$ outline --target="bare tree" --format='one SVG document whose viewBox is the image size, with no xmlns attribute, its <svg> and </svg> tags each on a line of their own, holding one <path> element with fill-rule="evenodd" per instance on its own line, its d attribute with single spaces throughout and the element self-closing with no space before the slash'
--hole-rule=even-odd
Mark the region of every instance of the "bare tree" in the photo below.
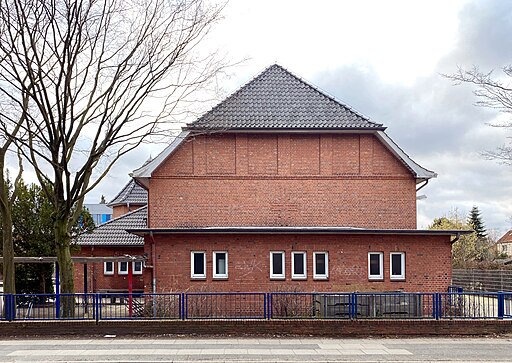
<svg viewBox="0 0 512 363">
<path fill-rule="evenodd" d="M 213 79 L 224 66 L 211 51 L 202 55 L 198 46 L 220 17 L 222 5 L 207 5 L 197 0 L 0 0 L 0 80 L 0 92 L 20 109 L 24 94 L 28 101 L 23 129 L 27 137 L 15 139 L 32 165 L 44 191 L 51 201 L 54 209 L 54 226 L 57 255 L 61 273 L 61 291 L 67 293 L 74 292 L 73 269 L 70 253 L 70 230 L 79 216 L 85 195 L 107 174 L 118 159 L 152 137 L 168 133 L 170 123 L 175 122 L 180 104 Z M 63 315 L 72 312 L 72 306 L 64 306 Z"/>
<path fill-rule="evenodd" d="M 13 294 L 16 292 L 15 287 L 15 273 L 14 256 L 13 233 L 12 206 L 17 196 L 22 176 L 23 168 L 21 153 L 18 152 L 18 171 L 13 184 L 9 179 L 6 166 L 6 161 L 8 152 L 13 151 L 13 140 L 21 131 L 24 121 L 23 111 L 17 120 L 11 119 L 7 119 L 0 117 L 0 129 L 2 133 L 0 138 L 2 142 L 0 146 L 0 214 L 2 234 L 3 280 L 3 293 Z M 23 98 L 22 104 L 27 106 L 27 99 Z"/>
<path fill-rule="evenodd" d="M 476 103 L 479 106 L 492 108 L 507 114 L 512 114 L 512 65 L 502 68 L 503 74 L 501 78 L 494 75 L 494 71 L 482 72 L 478 67 L 474 67 L 468 70 L 459 67 L 458 71 L 453 75 L 443 75 L 457 84 L 465 83 L 472 84 L 477 87 L 473 92 L 478 99 Z M 508 165 L 512 165 L 512 138 L 508 137 L 510 143 L 497 147 L 496 151 L 486 151 L 484 154 L 487 158 L 497 160 Z M 512 119 L 508 118 L 504 121 L 490 124 L 489 126 L 503 128 L 510 130 L 512 127 Z"/>
</svg>

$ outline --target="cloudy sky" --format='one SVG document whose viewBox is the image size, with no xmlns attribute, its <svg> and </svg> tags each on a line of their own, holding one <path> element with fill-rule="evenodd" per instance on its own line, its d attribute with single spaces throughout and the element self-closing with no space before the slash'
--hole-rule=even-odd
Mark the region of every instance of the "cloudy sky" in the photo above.
<svg viewBox="0 0 512 363">
<path fill-rule="evenodd" d="M 436 217 L 443 216 L 456 209 L 465 214 L 475 205 L 479 207 L 488 228 L 503 232 L 512 226 L 512 168 L 483 159 L 481 153 L 503 144 L 512 132 L 486 126 L 498 116 L 495 111 L 474 107 L 475 99 L 470 86 L 455 86 L 441 75 L 455 72 L 458 66 L 469 68 L 476 64 L 484 70 L 495 70 L 498 76 L 501 67 L 512 62 L 512 1 L 319 1 L 231 0 L 224 11 L 224 19 L 210 35 L 209 46 L 217 48 L 234 60 L 247 59 L 242 64 L 233 68 L 229 77 L 221 81 L 223 90 L 228 95 L 272 63 L 281 65 L 374 120 L 388 127 L 387 132 L 411 157 L 422 165 L 437 172 L 439 176 L 420 191 L 428 197 L 418 202 L 418 228 L 424 228 Z M 87 202 L 98 202 L 102 193 L 109 201 L 128 179 L 128 173 L 142 163 L 150 154 L 154 157 L 164 145 L 144 146 L 118 163 L 114 171 L 87 197 Z"/>
</svg>

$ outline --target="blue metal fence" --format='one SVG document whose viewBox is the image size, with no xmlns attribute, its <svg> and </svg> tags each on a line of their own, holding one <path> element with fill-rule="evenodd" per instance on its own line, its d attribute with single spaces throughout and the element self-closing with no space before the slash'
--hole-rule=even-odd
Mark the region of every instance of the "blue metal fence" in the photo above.
<svg viewBox="0 0 512 363">
<path fill-rule="evenodd" d="M 501 319 L 512 318 L 512 292 L 484 293 L 464 292 L 460 289 L 452 289 L 445 293 L 330 293 L 308 292 L 239 293 L 221 292 L 200 292 L 157 294 L 122 294 L 116 293 L 80 294 L 0 294 L 0 320 L 8 321 L 33 320 L 96 320 L 149 319 L 308 319 Z"/>
</svg>

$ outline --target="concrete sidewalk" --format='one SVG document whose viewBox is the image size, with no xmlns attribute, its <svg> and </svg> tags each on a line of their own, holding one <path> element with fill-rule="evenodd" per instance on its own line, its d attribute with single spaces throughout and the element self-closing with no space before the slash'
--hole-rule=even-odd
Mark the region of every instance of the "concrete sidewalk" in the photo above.
<svg viewBox="0 0 512 363">
<path fill-rule="evenodd" d="M 446 338 L 400 339 L 235 339 L 127 339 L 106 338 L 102 339 L 86 339 L 66 340 L 62 339 L 40 340 L 0 340 L 0 362 L 184 362 L 188 361 L 221 362 L 342 362 L 350 361 L 363 362 L 378 362 L 382 361 L 395 362 L 455 361 L 459 362 L 486 361 L 512 361 L 512 340 L 506 338 L 454 339 Z"/>
</svg>

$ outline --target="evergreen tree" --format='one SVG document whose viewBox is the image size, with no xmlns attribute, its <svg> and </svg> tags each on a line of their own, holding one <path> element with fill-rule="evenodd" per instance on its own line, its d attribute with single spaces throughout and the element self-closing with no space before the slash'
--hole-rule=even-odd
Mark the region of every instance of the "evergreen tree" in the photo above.
<svg viewBox="0 0 512 363">
<path fill-rule="evenodd" d="M 55 238 L 53 229 L 52 206 L 50 202 L 39 185 L 32 184 L 27 185 L 20 181 L 18 195 L 12 207 L 14 252 L 15 256 L 29 256 L 33 257 L 50 256 L 55 256 L 56 252 L 54 242 Z M 53 286 L 52 282 L 53 268 L 52 264 L 15 264 L 15 276 L 17 292 L 22 293 L 53 293 Z M 84 209 L 80 217 L 80 222 L 71 230 L 74 235 L 91 230 L 95 226 L 92 217 L 88 211 Z"/>
<path fill-rule="evenodd" d="M 483 240 L 487 238 L 487 235 L 485 227 L 481 217 L 481 214 L 477 206 L 473 206 L 473 207 L 469 214 L 467 224 L 475 231 L 476 235 L 479 240 Z"/>
</svg>

